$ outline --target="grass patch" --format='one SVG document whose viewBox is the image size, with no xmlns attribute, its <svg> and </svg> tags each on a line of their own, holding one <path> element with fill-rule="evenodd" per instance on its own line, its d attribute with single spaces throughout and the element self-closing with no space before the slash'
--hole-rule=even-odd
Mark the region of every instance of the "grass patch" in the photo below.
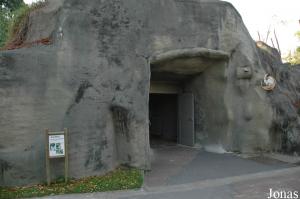
<svg viewBox="0 0 300 199">
<path fill-rule="evenodd" d="M 38 185 L 27 187 L 20 187 L 8 188 L 0 187 L 0 199 L 12 199 L 21 198 L 38 197 L 50 195 L 55 195 L 75 193 L 83 193 L 100 192 L 120 190 L 135 189 L 140 188 L 143 182 L 143 178 L 140 170 L 131 168 L 119 168 L 103 176 L 97 176 L 85 178 L 77 180 L 71 180 L 67 183 L 63 183 L 63 181 L 54 183 L 49 186 L 45 185 Z"/>
</svg>

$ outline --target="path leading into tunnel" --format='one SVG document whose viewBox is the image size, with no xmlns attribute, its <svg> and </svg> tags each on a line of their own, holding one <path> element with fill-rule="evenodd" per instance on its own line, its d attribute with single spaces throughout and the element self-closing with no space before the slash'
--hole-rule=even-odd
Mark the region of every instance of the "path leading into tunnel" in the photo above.
<svg viewBox="0 0 300 199">
<path fill-rule="evenodd" d="M 230 177 L 244 175 L 261 172 L 294 167 L 294 164 L 286 163 L 265 157 L 256 156 L 254 157 L 243 158 L 235 154 L 230 153 L 224 154 L 218 154 L 206 152 L 199 149 L 181 146 L 171 143 L 158 144 L 152 147 L 152 170 L 145 173 L 145 187 L 156 187 L 168 185 L 178 185 L 200 181 Z"/>
<path fill-rule="evenodd" d="M 179 174 L 187 165 L 193 161 L 199 152 L 200 150 L 188 147 L 180 146 L 173 143 L 164 142 L 160 143 L 156 142 L 151 149 L 151 171 L 145 172 L 145 186 L 153 187 L 167 185 L 170 178 Z"/>
<path fill-rule="evenodd" d="M 160 143 L 153 146 L 153 154 L 152 171 L 145 174 L 145 184 L 143 188 L 138 190 L 134 190 L 110 192 L 98 193 L 76 194 L 43 197 L 42 199 L 258 199 L 267 198 L 270 188 L 274 190 L 298 191 L 300 194 L 300 169 L 299 164 L 290 164 L 264 157 L 243 158 L 233 154 L 218 154 L 210 153 L 194 148 L 179 146 L 173 143 Z"/>
<path fill-rule="evenodd" d="M 300 166 L 296 167 L 291 167 L 282 169 L 278 169 L 243 175 L 208 180 L 204 180 L 195 182 L 176 185 L 167 185 L 155 187 L 147 187 L 137 190 L 120 191 L 97 193 L 77 194 L 73 194 L 57 196 L 51 196 L 35 199 L 262 199 L 267 198 L 271 188 L 273 191 L 296 191 L 300 194 Z"/>
</svg>

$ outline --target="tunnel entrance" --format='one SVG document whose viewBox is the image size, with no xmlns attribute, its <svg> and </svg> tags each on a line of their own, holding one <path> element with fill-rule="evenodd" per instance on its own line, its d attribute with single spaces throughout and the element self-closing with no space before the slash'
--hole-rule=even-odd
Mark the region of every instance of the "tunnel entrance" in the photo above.
<svg viewBox="0 0 300 199">
<path fill-rule="evenodd" d="M 156 55 L 150 58 L 150 64 L 151 74 L 149 96 L 149 138 L 151 150 L 149 150 L 151 167 L 151 171 L 146 173 L 145 182 L 148 185 L 156 185 L 166 183 L 170 177 L 174 175 L 189 162 L 199 153 L 199 149 L 207 143 L 221 143 L 226 141 L 224 130 L 226 130 L 226 116 L 224 102 L 225 80 L 224 73 L 227 62 L 228 56 L 225 52 L 201 48 L 189 48 L 168 51 Z"/>
<path fill-rule="evenodd" d="M 163 141 L 171 141 L 183 145 L 192 146 L 201 139 L 205 141 L 218 141 L 222 138 L 219 135 L 221 131 L 215 124 L 220 123 L 219 118 L 223 121 L 225 117 L 220 114 L 217 117 L 212 110 L 222 110 L 223 106 L 224 80 L 224 71 L 226 63 L 224 60 L 228 59 L 228 55 L 224 52 L 201 48 L 189 48 L 173 50 L 167 52 L 158 54 L 150 59 L 151 78 L 150 85 L 149 108 L 149 119 L 150 123 L 149 130 L 150 143 L 155 140 L 151 138 L 159 138 Z M 210 133 L 206 132 L 205 126 L 209 126 Z M 209 133 L 209 139 L 206 137 Z"/>
</svg>

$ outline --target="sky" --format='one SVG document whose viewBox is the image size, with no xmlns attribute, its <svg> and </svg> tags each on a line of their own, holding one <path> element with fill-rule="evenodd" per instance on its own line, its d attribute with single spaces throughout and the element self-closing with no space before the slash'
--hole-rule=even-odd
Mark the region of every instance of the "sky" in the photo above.
<svg viewBox="0 0 300 199">
<path fill-rule="evenodd" d="M 261 36 L 261 40 L 265 40 L 267 36 L 268 30 L 271 32 L 267 42 L 271 47 L 272 45 L 270 38 L 273 38 L 274 44 L 276 47 L 276 42 L 274 36 L 274 28 L 276 33 L 283 56 L 285 56 L 289 51 L 293 51 L 298 46 L 300 46 L 300 42 L 295 35 L 296 31 L 300 31 L 300 14 L 299 10 L 300 6 L 300 0 L 224 0 L 232 3 L 237 9 L 241 15 L 245 24 L 254 40 L 258 40 L 258 31 Z"/>
<path fill-rule="evenodd" d="M 23 1 L 27 4 L 31 4 L 32 2 L 36 2 L 36 0 L 25 0 Z"/>
<path fill-rule="evenodd" d="M 279 44 L 280 48 L 284 57 L 288 52 L 292 51 L 293 52 L 297 46 L 300 46 L 300 41 L 295 37 L 295 33 L 300 30 L 300 11 L 299 13 L 300 5 L 300 0 L 224 0 L 232 3 L 237 9 L 241 15 L 245 24 L 254 40 L 259 40 L 258 33 L 259 32 L 262 40 L 265 40 L 268 34 L 268 29 L 270 32 L 267 43 L 272 47 L 271 37 L 276 48 L 277 47 L 274 35 L 274 31 L 275 29 Z M 31 3 L 37 0 L 23 0 L 27 3 Z"/>
</svg>

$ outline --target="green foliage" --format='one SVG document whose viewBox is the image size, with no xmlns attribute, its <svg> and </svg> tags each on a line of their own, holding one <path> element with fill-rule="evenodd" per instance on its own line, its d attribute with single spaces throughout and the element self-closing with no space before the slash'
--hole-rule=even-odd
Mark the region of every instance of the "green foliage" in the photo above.
<svg viewBox="0 0 300 199">
<path fill-rule="evenodd" d="M 300 64 L 300 52 L 298 47 L 297 50 L 292 54 L 293 53 L 289 53 L 287 57 L 284 58 L 285 60 L 286 61 L 293 65 L 295 65 Z"/>
<path fill-rule="evenodd" d="M 7 39 L 8 35 L 8 29 L 10 21 L 10 12 L 6 9 L 0 9 L 0 47 L 2 47 L 5 43 Z"/>
<path fill-rule="evenodd" d="M 1 8 L 5 8 L 9 10 L 10 11 L 12 11 L 16 10 L 22 6 L 23 6 L 26 4 L 22 1 L 24 0 L 0 0 L 0 6 Z"/>
<path fill-rule="evenodd" d="M 26 5 L 23 1 L 24 0 L 0 0 L 0 5 L 3 7 L 0 7 L 0 48 L 4 46 L 6 45 L 4 44 L 20 45 L 24 41 L 26 36 L 27 30 L 28 21 L 30 12 L 41 7 L 45 5 L 45 0 L 41 0 L 36 3 L 34 3 L 30 6 Z"/>
<path fill-rule="evenodd" d="M 0 0 L 0 47 L 4 46 L 8 38 L 9 33 L 9 28 L 11 21 L 14 17 L 14 12 L 25 5 L 26 4 L 22 1 L 24 0 Z"/>
<path fill-rule="evenodd" d="M 31 197 L 38 197 L 50 195 L 55 195 L 73 193 L 84 193 L 99 192 L 121 190 L 132 189 L 136 189 L 141 187 L 143 182 L 143 178 L 140 171 L 136 169 L 120 168 L 106 175 L 105 176 L 84 178 L 79 180 L 72 180 L 66 184 L 63 179 L 58 180 L 57 182 L 49 186 L 43 185 L 39 185 L 27 187 L 5 188 L 0 188 L 0 199 L 11 199 Z"/>
<path fill-rule="evenodd" d="M 287 57 L 284 58 L 285 60 L 293 65 L 295 65 L 300 64 L 300 46 L 298 47 L 297 47 L 295 51 L 292 53 L 290 52 Z M 300 41 L 300 31 L 299 31 L 294 35 L 297 36 Z"/>
<path fill-rule="evenodd" d="M 13 16 L 10 21 L 8 28 L 8 31 L 7 42 L 11 42 L 14 40 L 20 40 L 22 43 L 23 37 L 25 37 L 25 34 L 26 33 L 22 32 L 28 21 L 28 19 L 31 9 L 31 7 L 25 5 L 13 12 Z M 22 38 L 19 38 L 20 37 Z"/>
</svg>

